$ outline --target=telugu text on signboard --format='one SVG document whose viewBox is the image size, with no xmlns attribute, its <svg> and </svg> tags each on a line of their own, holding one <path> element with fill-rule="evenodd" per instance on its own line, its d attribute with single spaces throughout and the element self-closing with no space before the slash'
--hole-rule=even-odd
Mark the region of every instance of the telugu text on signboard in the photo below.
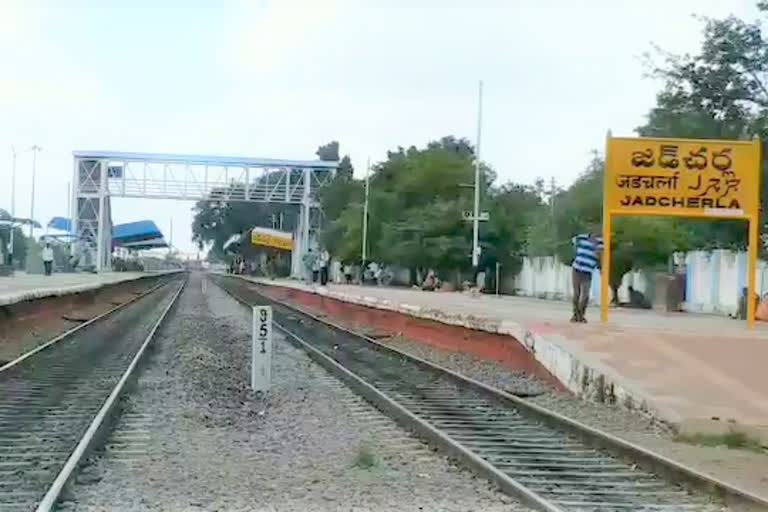
<svg viewBox="0 0 768 512">
<path fill-rule="evenodd" d="M 609 138 L 607 144 L 605 198 L 607 210 L 615 214 L 726 217 L 749 218 L 757 215 L 759 198 L 760 141 L 733 141 L 636 138 Z"/>
</svg>

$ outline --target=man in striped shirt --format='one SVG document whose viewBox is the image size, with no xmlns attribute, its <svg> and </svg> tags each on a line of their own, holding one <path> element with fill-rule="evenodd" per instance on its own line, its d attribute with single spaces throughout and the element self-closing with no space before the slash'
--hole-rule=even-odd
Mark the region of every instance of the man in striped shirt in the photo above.
<svg viewBox="0 0 768 512">
<path fill-rule="evenodd" d="M 576 253 L 572 266 L 573 298 L 573 315 L 570 322 L 575 322 L 586 323 L 585 314 L 590 292 L 592 271 L 599 266 L 601 252 L 603 247 L 602 238 L 594 236 L 592 232 L 575 236 L 572 240 Z"/>
</svg>

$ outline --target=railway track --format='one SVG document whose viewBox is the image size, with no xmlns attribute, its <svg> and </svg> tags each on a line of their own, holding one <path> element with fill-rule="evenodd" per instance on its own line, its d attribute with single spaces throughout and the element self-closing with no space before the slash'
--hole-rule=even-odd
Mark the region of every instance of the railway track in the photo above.
<svg viewBox="0 0 768 512">
<path fill-rule="evenodd" d="M 768 510 L 768 501 L 613 436 L 574 421 L 441 367 L 391 348 L 296 307 L 260 294 L 257 285 L 235 277 L 212 275 L 209 279 L 245 305 L 273 305 L 275 325 L 291 340 L 306 350 L 312 358 L 400 423 L 466 464 L 533 508 L 547 512 L 580 511 L 721 511 L 726 504 L 737 510 Z"/>
<path fill-rule="evenodd" d="M 92 448 L 113 413 L 118 399 L 136 368 L 141 357 L 184 286 L 183 279 L 173 277 L 164 280 L 147 291 L 72 329 L 35 349 L 0 367 L 0 511 L 18 510 L 46 512 L 52 509 L 85 454 Z"/>
</svg>

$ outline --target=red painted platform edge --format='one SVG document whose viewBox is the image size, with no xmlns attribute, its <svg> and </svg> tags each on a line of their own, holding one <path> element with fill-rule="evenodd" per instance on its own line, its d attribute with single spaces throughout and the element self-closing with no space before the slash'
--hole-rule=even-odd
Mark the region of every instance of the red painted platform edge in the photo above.
<svg viewBox="0 0 768 512">
<path fill-rule="evenodd" d="M 402 335 L 410 340 L 441 349 L 468 354 L 481 359 L 496 361 L 511 369 L 534 376 L 558 392 L 567 392 L 566 387 L 542 365 L 535 358 L 517 339 L 511 336 L 491 333 L 450 325 L 397 312 L 379 309 L 343 301 L 294 288 L 252 283 L 262 289 L 269 288 L 268 294 L 280 300 L 290 300 L 316 311 L 344 321 L 349 327 L 362 326 L 391 335 Z"/>
</svg>

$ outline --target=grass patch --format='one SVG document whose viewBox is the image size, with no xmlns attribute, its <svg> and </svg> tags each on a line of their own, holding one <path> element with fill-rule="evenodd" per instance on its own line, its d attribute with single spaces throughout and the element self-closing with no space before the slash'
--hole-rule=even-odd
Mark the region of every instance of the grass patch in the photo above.
<svg viewBox="0 0 768 512">
<path fill-rule="evenodd" d="M 367 470 L 376 467 L 381 463 L 373 448 L 369 443 L 361 443 L 358 449 L 358 452 L 355 458 L 354 465 L 359 468 Z"/>
<path fill-rule="evenodd" d="M 764 451 L 760 441 L 747 435 L 746 433 L 734 430 L 729 431 L 721 434 L 705 434 L 701 433 L 689 434 L 679 434 L 675 437 L 675 441 L 696 445 L 713 447 L 718 446 L 725 446 L 730 449 L 744 449 L 759 452 Z"/>
</svg>

